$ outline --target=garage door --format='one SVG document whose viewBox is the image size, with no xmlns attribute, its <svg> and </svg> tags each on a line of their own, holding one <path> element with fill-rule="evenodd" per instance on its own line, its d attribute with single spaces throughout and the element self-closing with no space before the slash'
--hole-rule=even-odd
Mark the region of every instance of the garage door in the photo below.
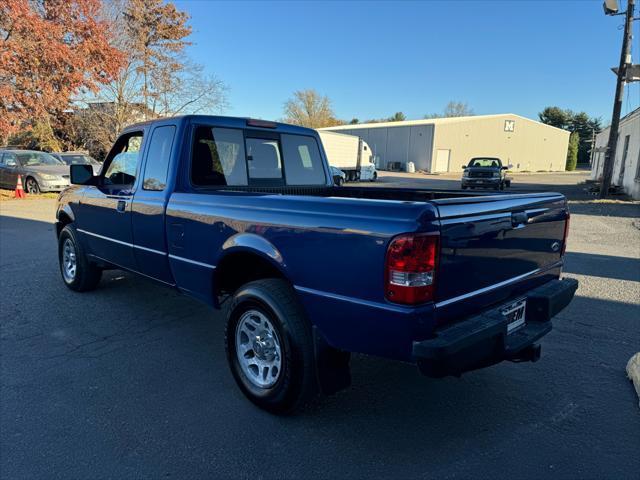
<svg viewBox="0 0 640 480">
<path fill-rule="evenodd" d="M 434 173 L 445 172 L 449 172 L 449 166 L 450 150 L 437 150 L 435 168 Z"/>
</svg>

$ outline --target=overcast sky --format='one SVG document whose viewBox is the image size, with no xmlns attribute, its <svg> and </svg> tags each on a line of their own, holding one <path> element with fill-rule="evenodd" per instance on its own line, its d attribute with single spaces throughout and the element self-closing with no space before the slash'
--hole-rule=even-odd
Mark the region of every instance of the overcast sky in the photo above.
<svg viewBox="0 0 640 480">
<path fill-rule="evenodd" d="M 175 2 L 192 16 L 193 35 L 189 55 L 228 84 L 230 106 L 224 114 L 277 119 L 282 117 L 282 105 L 294 90 L 312 88 L 330 97 L 337 116 L 346 120 L 385 117 L 401 110 L 411 119 L 442 110 L 449 100 L 467 101 L 477 114 L 510 112 L 533 118 L 548 104 L 583 111 L 609 122 L 616 78 L 609 69 L 618 64 L 624 16 L 606 17 L 602 10 L 602 0 L 560 1 L 506 1 L 310 2 L 219 2 L 187 0 Z M 640 105 L 640 85 L 639 81 L 626 94 L 623 109 L 624 114 Z M 634 63 L 640 63 L 640 22 L 635 22 Z"/>
</svg>

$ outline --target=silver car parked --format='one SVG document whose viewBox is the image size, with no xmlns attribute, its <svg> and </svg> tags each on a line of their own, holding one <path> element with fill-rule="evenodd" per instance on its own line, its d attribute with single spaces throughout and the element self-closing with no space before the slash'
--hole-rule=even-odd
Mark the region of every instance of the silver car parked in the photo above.
<svg viewBox="0 0 640 480">
<path fill-rule="evenodd" d="M 82 152 L 53 152 L 50 154 L 67 165 L 84 164 L 91 165 L 93 170 L 94 176 L 98 176 L 99 175 L 102 164 L 86 153 Z"/>
<path fill-rule="evenodd" d="M 61 191 L 70 185 L 69 178 L 70 167 L 48 153 L 28 150 L 0 150 L 0 188 L 15 189 L 18 175 L 22 175 L 23 187 L 27 193 L 33 193 Z"/>
</svg>

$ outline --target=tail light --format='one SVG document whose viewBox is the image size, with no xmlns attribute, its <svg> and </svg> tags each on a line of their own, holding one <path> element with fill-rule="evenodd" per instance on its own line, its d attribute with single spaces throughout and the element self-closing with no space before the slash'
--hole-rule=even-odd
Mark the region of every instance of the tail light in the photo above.
<svg viewBox="0 0 640 480">
<path fill-rule="evenodd" d="M 417 304 L 432 301 L 434 297 L 435 278 L 438 253 L 439 235 L 435 234 L 409 234 L 396 237 L 391 241 L 387 251 L 385 266 L 385 297 L 392 302 L 406 304 Z"/>
<path fill-rule="evenodd" d="M 561 252 L 561 256 L 564 256 L 566 250 L 570 221 L 570 215 L 571 214 L 567 213 L 566 222 L 565 222 Z"/>
</svg>

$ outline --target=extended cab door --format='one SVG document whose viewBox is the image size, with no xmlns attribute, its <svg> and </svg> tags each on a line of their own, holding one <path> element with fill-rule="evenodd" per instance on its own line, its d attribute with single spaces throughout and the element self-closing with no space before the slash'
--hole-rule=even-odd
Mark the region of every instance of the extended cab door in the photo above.
<svg viewBox="0 0 640 480">
<path fill-rule="evenodd" d="M 145 150 L 144 172 L 140 186 L 135 192 L 132 205 L 132 220 L 134 252 L 139 272 L 160 281 L 170 284 L 174 284 L 169 264 L 166 240 L 165 221 L 165 210 L 176 176 L 169 174 L 173 167 L 171 163 L 173 149 L 178 147 L 174 139 L 176 132 L 176 125 L 158 125 L 150 134 L 148 146 Z"/>
<path fill-rule="evenodd" d="M 131 205 L 137 179 L 143 140 L 143 131 L 135 131 L 123 134 L 116 142 L 106 159 L 97 186 L 88 186 L 79 202 L 78 231 L 81 234 L 91 254 L 116 265 L 128 269 L 137 270 L 133 249 L 131 214 Z"/>
</svg>

